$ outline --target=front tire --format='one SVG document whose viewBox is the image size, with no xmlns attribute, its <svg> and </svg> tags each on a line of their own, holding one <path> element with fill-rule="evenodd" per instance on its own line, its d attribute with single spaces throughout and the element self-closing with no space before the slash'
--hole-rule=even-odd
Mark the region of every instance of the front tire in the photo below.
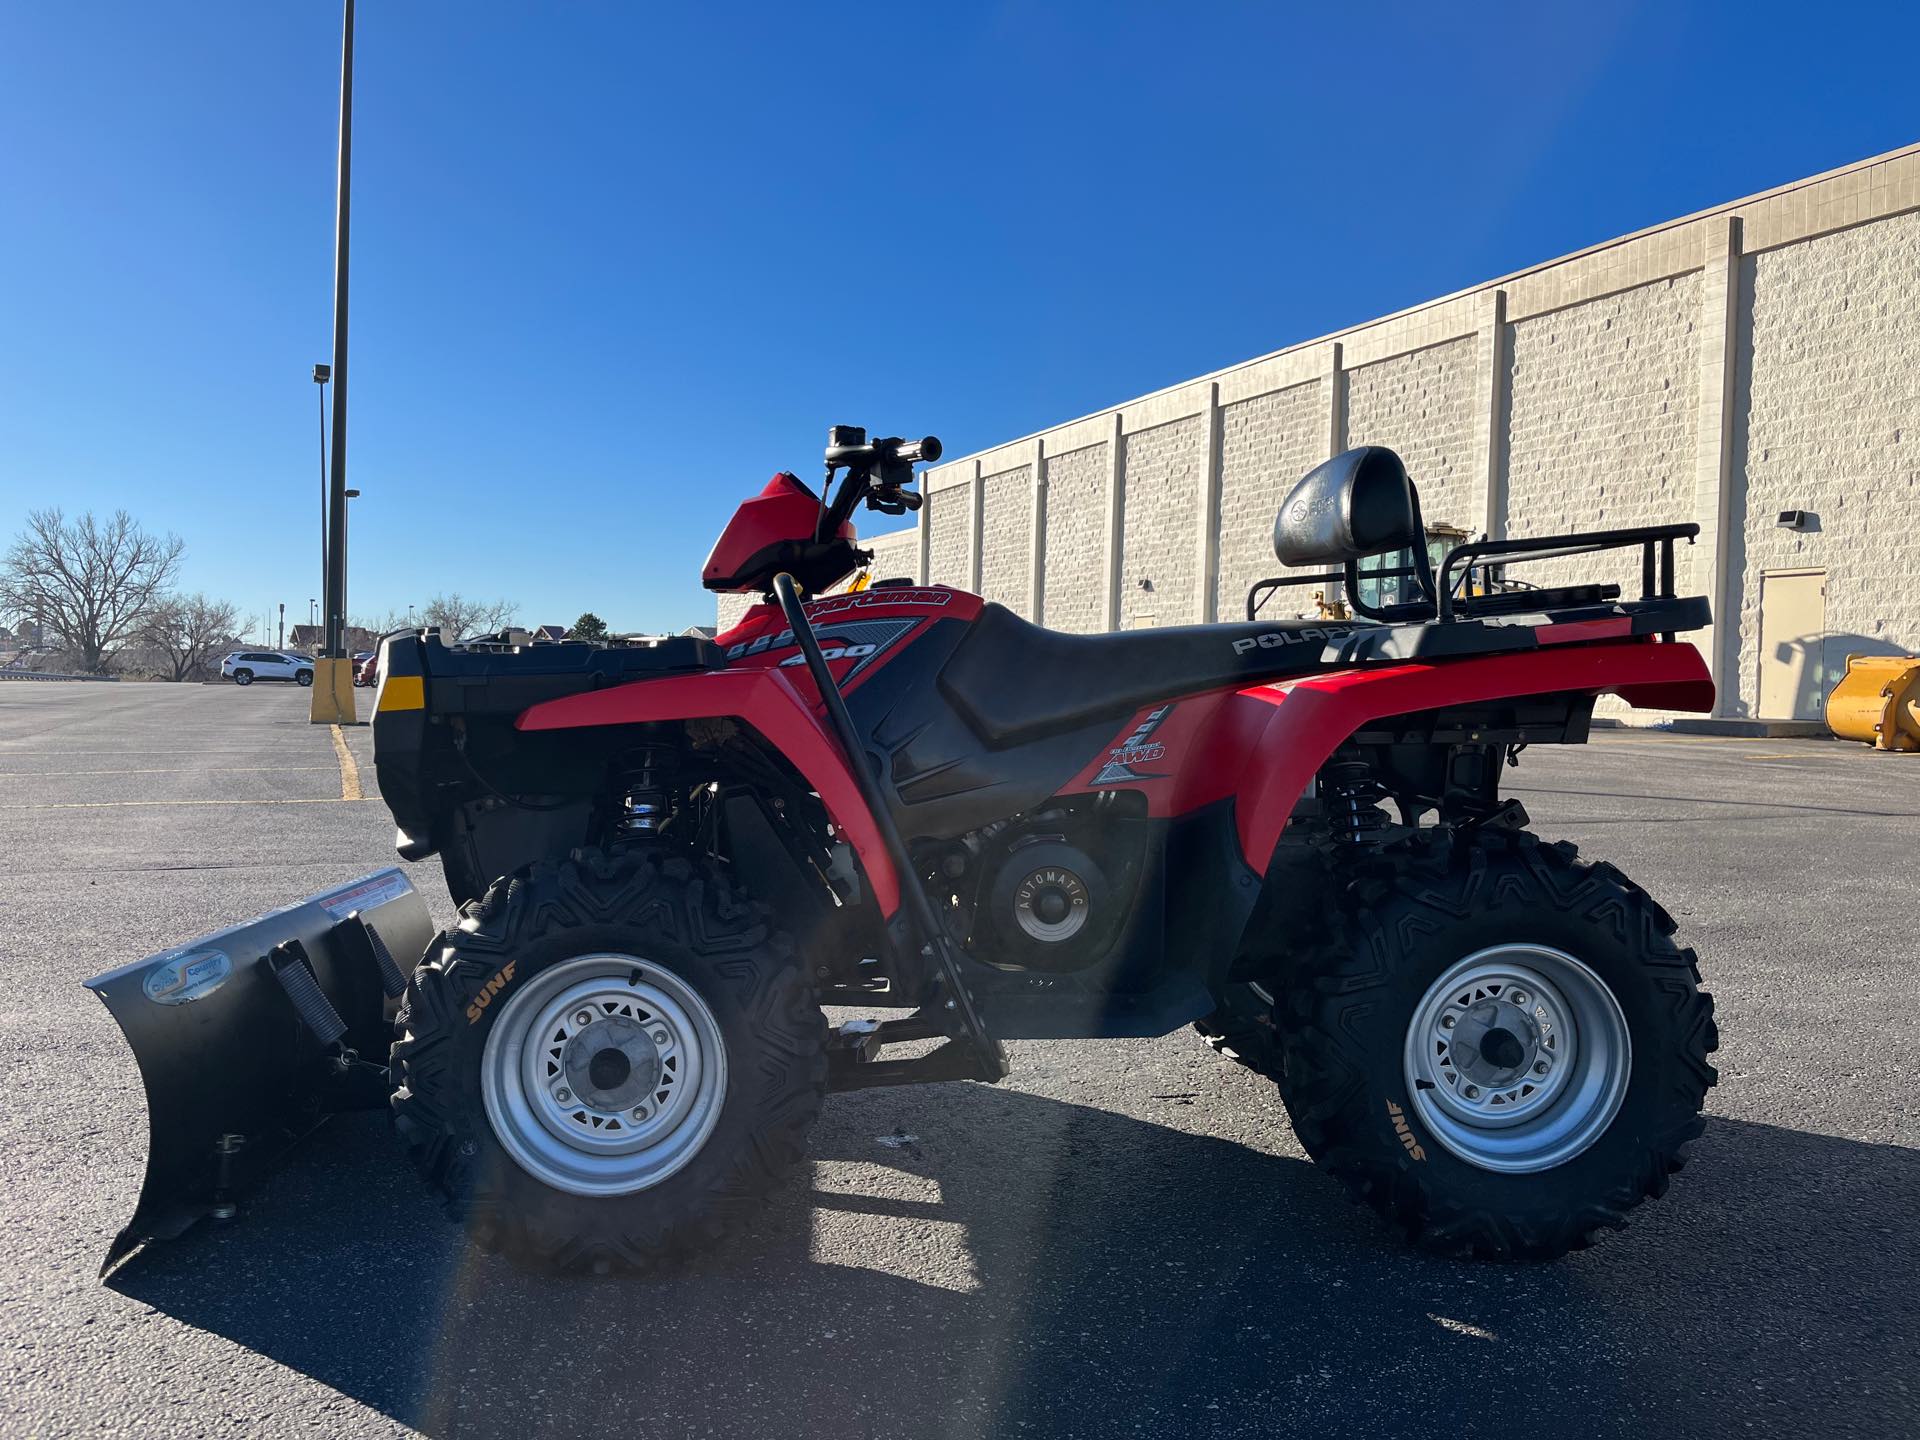
<svg viewBox="0 0 1920 1440">
<path fill-rule="evenodd" d="M 1194 1028 L 1217 1054 L 1271 1079 L 1280 1080 L 1283 1067 L 1283 1054 L 1273 1016 L 1274 994 L 1263 984 L 1240 982 L 1228 986 L 1216 1011 L 1194 1023 Z"/>
<path fill-rule="evenodd" d="M 311 687 L 314 680 L 314 673 L 310 670 L 303 669 L 296 672 L 296 683 L 302 687 Z"/>
<path fill-rule="evenodd" d="M 1428 1248 L 1510 1259 L 1548 1259 L 1587 1245 L 1601 1228 L 1623 1228 L 1627 1210 L 1664 1192 L 1688 1142 L 1701 1132 L 1704 1095 L 1718 1077 L 1706 1057 L 1718 1046 L 1711 997 L 1700 990 L 1695 954 L 1674 944 L 1672 917 L 1611 866 L 1581 864 L 1572 845 L 1547 845 L 1526 834 L 1489 832 L 1457 840 L 1436 832 L 1391 853 L 1393 870 L 1349 886 L 1335 940 L 1306 957 L 1290 977 L 1275 1013 L 1286 1057 L 1281 1093 L 1304 1147 L 1353 1194 Z"/>
<path fill-rule="evenodd" d="M 787 939 L 769 928 L 766 909 L 738 897 L 716 869 L 690 860 L 588 851 L 496 882 L 418 967 L 404 999 L 391 1056 L 393 1115 L 418 1169 L 481 1246 L 542 1267 L 602 1273 L 639 1267 L 709 1246 L 753 1211 L 801 1153 L 825 1088 L 825 1022 Z"/>
</svg>

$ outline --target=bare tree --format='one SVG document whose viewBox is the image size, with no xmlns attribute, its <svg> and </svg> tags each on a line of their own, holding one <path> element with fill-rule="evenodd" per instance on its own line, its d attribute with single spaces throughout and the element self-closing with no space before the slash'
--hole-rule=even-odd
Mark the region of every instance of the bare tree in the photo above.
<svg viewBox="0 0 1920 1440">
<path fill-rule="evenodd" d="M 367 613 L 350 619 L 350 628 L 361 629 L 376 637 L 382 636 L 395 630 L 406 628 L 408 621 L 405 612 L 390 608 L 378 614 Z"/>
<path fill-rule="evenodd" d="M 103 673 L 115 649 L 134 634 L 151 613 L 178 569 L 185 548 L 177 535 L 153 536 L 122 510 L 103 523 L 90 512 L 69 523 L 59 508 L 30 511 L 27 526 L 15 539 L 0 567 L 0 598 L 13 613 L 34 618 L 50 641 L 64 644 L 87 673 Z"/>
<path fill-rule="evenodd" d="M 517 607 L 513 601 L 468 599 L 457 592 L 430 597 L 422 611 L 422 624 L 440 628 L 445 639 L 452 640 L 483 632 L 495 632 L 510 625 Z"/>
<path fill-rule="evenodd" d="M 139 631 L 139 638 L 148 643 L 171 668 L 171 680 L 178 682 L 191 678 L 204 678 L 217 654 L 225 650 L 234 639 L 238 615 L 233 604 L 211 600 L 201 592 L 188 596 L 169 596 L 159 602 Z"/>
</svg>

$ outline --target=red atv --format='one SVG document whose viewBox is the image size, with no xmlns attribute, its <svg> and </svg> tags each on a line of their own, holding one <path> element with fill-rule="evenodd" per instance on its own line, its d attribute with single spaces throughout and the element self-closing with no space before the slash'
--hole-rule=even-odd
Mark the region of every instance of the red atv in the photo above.
<svg viewBox="0 0 1920 1440">
<path fill-rule="evenodd" d="M 449 646 L 431 630 L 384 639 L 374 729 L 377 776 L 406 860 L 438 854 L 463 919 L 430 943 L 406 983 L 390 1057 L 391 1111 L 421 1171 L 483 1245 L 563 1268 L 618 1269 L 709 1244 L 749 1211 L 798 1158 L 827 1091 L 1006 1075 L 1002 1039 L 1158 1036 L 1191 1024 L 1277 1083 L 1302 1145 L 1354 1194 L 1422 1243 L 1494 1256 L 1557 1257 L 1667 1187 L 1715 1077 L 1712 1005 L 1666 911 L 1616 870 L 1534 836 L 1498 781 L 1528 745 L 1584 743 L 1597 695 L 1668 710 L 1707 710 L 1713 687 L 1697 651 L 1674 636 L 1709 623 L 1706 600 L 1674 596 L 1674 549 L 1691 524 L 1467 544 L 1432 562 L 1413 485 L 1391 450 L 1358 448 L 1309 472 L 1278 509 L 1277 558 L 1311 572 L 1256 585 L 1245 622 L 1093 635 L 1053 633 L 965 591 L 883 578 L 850 593 L 826 593 L 862 566 L 852 512 L 918 509 L 913 467 L 940 446 L 833 430 L 822 495 L 783 473 L 739 509 L 705 565 L 707 588 L 765 597 L 718 640 Z M 351 1023 L 352 972 L 402 979 L 370 923 L 341 947 L 315 929 L 300 962 L 264 960 L 303 1016 L 313 1069 L 387 1091 L 349 1042 L 379 1027 L 378 990 L 363 978 Z M 1504 572 L 1519 560 L 1628 548 L 1642 552 L 1640 598 L 1607 584 L 1521 589 Z M 1344 582 L 1353 620 L 1261 620 L 1257 606 L 1281 586 Z M 177 1185 L 199 1195 L 230 1180 L 208 1160 Z M 830 1026 L 825 1005 L 895 1012 Z M 208 1121 L 180 1143 L 183 1152 L 233 1134 Z"/>
</svg>

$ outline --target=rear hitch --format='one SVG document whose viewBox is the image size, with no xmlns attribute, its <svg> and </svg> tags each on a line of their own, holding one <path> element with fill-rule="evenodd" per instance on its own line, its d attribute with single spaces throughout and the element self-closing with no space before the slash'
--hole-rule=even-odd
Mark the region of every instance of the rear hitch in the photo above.
<svg viewBox="0 0 1920 1440">
<path fill-rule="evenodd" d="M 150 1241 L 175 1238 L 204 1216 L 230 1220 L 241 1198 L 288 1148 L 334 1112 L 383 1106 L 387 1095 L 385 1068 L 358 1057 L 386 1053 L 397 995 L 406 983 L 392 955 L 421 956 L 434 932 L 424 904 L 400 871 L 390 868 L 85 981 L 107 1006 L 134 1052 L 147 1096 L 149 1155 L 137 1208 L 106 1252 L 103 1275 Z"/>
</svg>

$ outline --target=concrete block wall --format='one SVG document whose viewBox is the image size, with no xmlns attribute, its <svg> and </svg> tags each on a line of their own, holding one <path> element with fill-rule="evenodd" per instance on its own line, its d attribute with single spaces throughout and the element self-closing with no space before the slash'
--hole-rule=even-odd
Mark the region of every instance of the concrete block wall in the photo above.
<svg viewBox="0 0 1920 1440">
<path fill-rule="evenodd" d="M 1203 416 L 1191 416 L 1124 436 L 1121 586 L 1122 625 L 1127 629 L 1192 621 L 1197 578 L 1196 566 L 1201 512 L 1201 472 L 1207 460 Z"/>
<path fill-rule="evenodd" d="M 1697 371 L 1697 323 L 1701 310 L 1702 277 L 1695 271 L 1511 324 L 1506 383 L 1505 513 L 1498 527 L 1513 536 L 1687 522 L 1692 516 Z M 1615 581 L 1637 593 L 1641 563 L 1637 550 L 1515 567 L 1514 576 L 1543 584 L 1585 579 Z M 1685 562 L 1676 555 L 1677 579 L 1693 583 Z"/>
<path fill-rule="evenodd" d="M 1484 527 L 1484 480 L 1473 471 L 1475 338 L 1468 336 L 1344 372 L 1347 446 L 1381 444 L 1399 452 L 1418 487 L 1424 516 L 1429 524 L 1445 524 L 1477 535 Z"/>
<path fill-rule="evenodd" d="M 919 535 L 915 529 L 904 529 L 881 535 L 860 535 L 859 544 L 873 553 L 870 571 L 874 580 L 905 579 L 918 583 L 919 578 Z"/>
<path fill-rule="evenodd" d="M 981 477 L 982 552 L 979 594 L 1031 619 L 1033 614 L 1031 549 L 1034 509 L 1032 465 L 1021 465 Z"/>
<path fill-rule="evenodd" d="M 1109 445 L 1103 442 L 1048 456 L 1045 462 L 1046 499 L 1042 571 L 1046 587 L 1039 615 L 1043 623 L 1054 629 L 1084 633 L 1106 629 L 1105 606 L 1106 592 L 1102 524 L 1104 515 L 1106 479 L 1110 468 Z"/>
<path fill-rule="evenodd" d="M 1680 550 L 1679 583 L 1713 600 L 1717 626 L 1694 637 L 1716 674 L 1722 715 L 1752 715 L 1757 705 L 1759 572 L 1791 565 L 1828 569 L 1829 671 L 1836 675 L 1846 646 L 1920 652 L 1920 478 L 1920 144 L 1685 217 L 1201 377 L 930 469 L 917 528 L 921 580 L 978 589 L 1053 628 L 1079 631 L 1239 618 L 1247 584 L 1278 569 L 1269 545 L 1273 514 L 1289 488 L 1310 466 L 1353 444 L 1388 443 L 1408 460 L 1430 521 L 1496 536 L 1691 520 L 1702 526 L 1698 544 Z M 1541 563 L 1515 573 L 1544 582 L 1567 576 L 1618 580 L 1637 593 L 1637 557 Z M 1816 512 L 1817 531 L 1779 531 L 1773 517 L 1786 508 Z M 1265 614 L 1310 612 L 1311 588 L 1277 596 Z"/>
<path fill-rule="evenodd" d="M 935 485 L 930 471 L 920 518 L 927 533 L 926 582 L 974 590 L 977 574 L 974 564 L 976 524 L 973 465 L 963 480 L 958 470 L 950 470 L 941 477 L 944 483 Z"/>
<path fill-rule="evenodd" d="M 1758 701 L 1760 573 L 1766 570 L 1812 567 L 1827 569 L 1825 672 L 1829 685 L 1843 672 L 1848 653 L 1920 653 L 1920 214 L 1908 214 L 1752 255 L 1742 262 L 1742 340 L 1736 382 L 1736 451 L 1746 482 L 1734 530 L 1735 564 L 1757 579 L 1743 589 L 1737 618 L 1738 700 L 1750 714 Z M 1775 524 L 1780 511 L 1813 511 L 1818 529 L 1798 533 Z"/>
<path fill-rule="evenodd" d="M 1320 379 L 1222 406 L 1220 452 L 1221 476 L 1214 610 L 1215 618 L 1242 619 L 1247 591 L 1257 580 L 1274 575 L 1280 569 L 1273 555 L 1272 538 L 1278 503 L 1277 477 L 1300 474 L 1323 458 L 1329 403 L 1326 393 L 1330 381 Z M 1285 613 L 1285 606 L 1305 597 L 1283 595 L 1270 602 L 1263 613 Z"/>
</svg>

